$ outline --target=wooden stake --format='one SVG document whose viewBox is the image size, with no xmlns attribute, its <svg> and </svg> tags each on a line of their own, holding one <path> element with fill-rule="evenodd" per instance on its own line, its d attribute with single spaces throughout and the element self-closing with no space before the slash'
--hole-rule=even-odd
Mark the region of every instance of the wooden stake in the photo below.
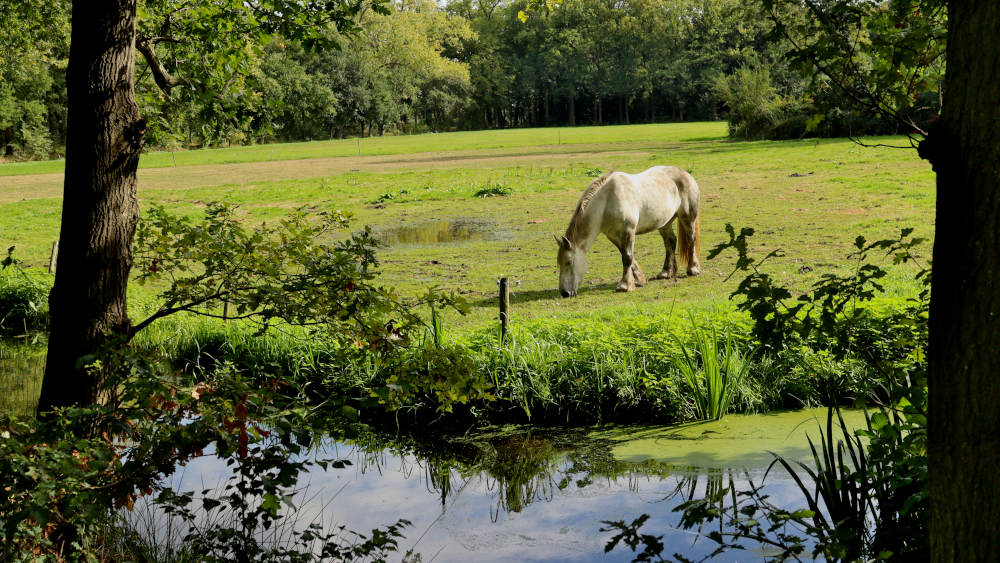
<svg viewBox="0 0 1000 563">
<path fill-rule="evenodd" d="M 499 279 L 499 304 L 501 328 L 501 336 L 500 340 L 502 345 L 506 342 L 506 338 L 509 316 L 509 293 L 508 280 L 505 276 Z"/>
<path fill-rule="evenodd" d="M 48 266 L 48 271 L 51 275 L 55 270 L 58 251 L 58 240 L 52 243 L 52 247 L 50 256 L 50 260 Z"/>
</svg>

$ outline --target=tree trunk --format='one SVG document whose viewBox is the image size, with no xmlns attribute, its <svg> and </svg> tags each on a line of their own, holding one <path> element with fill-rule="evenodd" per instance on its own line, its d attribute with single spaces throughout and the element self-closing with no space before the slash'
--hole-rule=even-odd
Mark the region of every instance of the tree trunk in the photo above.
<svg viewBox="0 0 1000 563">
<path fill-rule="evenodd" d="M 550 115 L 549 94 L 549 90 L 545 88 L 543 98 L 543 118 L 544 122 L 543 125 L 548 126 L 550 123 Z"/>
<path fill-rule="evenodd" d="M 136 171 L 145 131 L 145 122 L 139 115 L 133 87 L 135 51 L 134 47 L 136 0 L 95 3 L 77 2 L 73 4 L 71 45 L 67 77 L 68 105 L 65 177 L 57 274 L 50 298 L 51 317 L 47 361 L 38 409 L 41 414 L 55 407 L 96 402 L 103 396 L 98 377 L 77 366 L 79 358 L 95 353 L 107 339 L 126 334 L 130 326 L 126 304 L 127 283 L 132 262 L 131 242 L 138 216 Z"/>
<path fill-rule="evenodd" d="M 1000 4 L 994 0 L 953 0 L 949 3 L 946 93 L 941 120 L 921 145 L 920 154 L 930 160 L 937 174 L 937 201 L 930 319 L 928 449 L 931 554 L 934 561 L 992 561 L 1000 551 L 1000 478 L 996 477 L 1000 459 L 1000 249 L 1000 107 L 996 97 L 1000 87 Z"/>
<path fill-rule="evenodd" d="M 568 126 L 576 126 L 575 111 L 575 92 L 571 91 L 569 97 L 569 105 Z"/>
</svg>

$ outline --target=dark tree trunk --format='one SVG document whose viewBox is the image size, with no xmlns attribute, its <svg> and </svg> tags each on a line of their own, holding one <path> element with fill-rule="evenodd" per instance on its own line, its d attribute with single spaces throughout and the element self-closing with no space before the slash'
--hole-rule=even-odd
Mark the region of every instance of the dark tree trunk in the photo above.
<svg viewBox="0 0 1000 563">
<path fill-rule="evenodd" d="M 952 0 L 949 4 L 946 91 L 941 120 L 921 145 L 921 155 L 930 160 L 937 174 L 937 201 L 930 322 L 928 441 L 932 561 L 994 561 L 1000 551 L 1000 443 L 1000 187 L 1000 65 L 1000 4 L 994 0 Z"/>
<path fill-rule="evenodd" d="M 543 96 L 543 119 L 546 126 L 550 124 L 550 115 L 549 94 L 549 90 L 545 89 Z"/>
<path fill-rule="evenodd" d="M 95 3 L 79 2 L 73 3 L 70 56 L 67 73 L 68 117 L 63 206 L 56 280 L 50 296 L 51 325 L 46 368 L 38 408 L 43 413 L 55 407 L 91 403 L 103 398 L 99 379 L 77 366 L 79 358 L 96 352 L 107 339 L 126 334 L 130 327 L 126 304 L 127 283 L 132 262 L 131 242 L 138 216 L 136 171 L 145 131 L 145 122 L 140 118 L 133 87 L 135 51 L 134 47 L 136 0 Z"/>
</svg>

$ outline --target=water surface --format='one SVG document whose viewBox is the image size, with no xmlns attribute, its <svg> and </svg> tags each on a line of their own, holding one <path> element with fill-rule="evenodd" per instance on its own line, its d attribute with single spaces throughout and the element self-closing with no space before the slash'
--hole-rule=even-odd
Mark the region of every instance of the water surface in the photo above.
<svg viewBox="0 0 1000 563">
<path fill-rule="evenodd" d="M 642 531 L 664 536 L 665 556 L 678 552 L 695 559 L 709 554 L 716 546 L 693 531 L 680 529 L 675 507 L 686 500 L 703 496 L 707 488 L 716 489 L 731 484 L 744 489 L 751 480 L 759 485 L 773 457 L 766 449 L 797 459 L 808 459 L 807 432 L 815 441 L 826 421 L 825 408 L 782 413 L 750 416 L 729 415 L 723 421 L 670 427 L 607 427 L 571 430 L 556 430 L 521 427 L 491 428 L 471 438 L 454 439 L 437 447 L 396 442 L 376 435 L 354 442 L 326 440 L 315 456 L 348 459 L 353 464 L 345 469 L 313 470 L 302 482 L 307 486 L 295 526 L 304 527 L 315 520 L 328 527 L 342 525 L 362 533 L 405 517 L 414 523 L 400 543 L 401 553 L 412 548 L 427 561 L 632 561 L 633 553 L 621 547 L 606 555 L 603 548 L 613 533 L 601 531 L 603 520 L 631 520 L 645 513 L 651 517 Z M 195 490 L 213 486 L 229 476 L 225 465 L 212 458 L 202 458 L 190 464 L 175 482 L 176 489 Z M 767 474 L 765 490 L 775 504 L 791 509 L 805 507 L 801 495 L 788 476 L 776 469 Z M 735 551 L 712 560 L 741 561 L 758 559 L 761 554 Z M 845 413 L 849 425 L 863 425 L 862 412 Z"/>
<path fill-rule="evenodd" d="M 489 240 L 497 238 L 497 225 L 485 221 L 470 219 L 452 219 L 450 220 L 421 222 L 414 224 L 380 228 L 375 229 L 376 236 L 385 244 L 389 246 L 420 244 L 437 244 L 479 240 Z"/>
</svg>

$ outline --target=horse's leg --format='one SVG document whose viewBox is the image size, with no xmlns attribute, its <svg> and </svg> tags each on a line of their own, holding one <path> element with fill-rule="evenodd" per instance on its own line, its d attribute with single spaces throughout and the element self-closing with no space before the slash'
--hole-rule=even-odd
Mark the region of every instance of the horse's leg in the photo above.
<svg viewBox="0 0 1000 563">
<path fill-rule="evenodd" d="M 659 274 L 653 279 L 672 279 L 676 280 L 677 272 L 677 263 L 675 250 L 677 241 L 677 237 L 674 231 L 673 219 L 663 227 L 659 231 L 663 239 L 666 252 L 663 268 Z"/>
<path fill-rule="evenodd" d="M 633 278 L 636 287 L 641 287 L 645 285 L 647 281 L 645 274 L 642 271 L 637 261 L 633 259 L 632 268 L 631 266 Z"/>
<path fill-rule="evenodd" d="M 682 255 L 682 260 L 687 263 L 687 272 L 688 276 L 697 276 L 703 271 L 699 262 L 697 250 L 698 242 L 698 211 L 696 208 L 679 217 L 679 250 Z"/>
<path fill-rule="evenodd" d="M 616 291 L 625 292 L 633 291 L 636 286 L 635 276 L 633 274 L 633 265 L 637 268 L 634 258 L 634 249 L 635 233 L 634 228 L 626 228 L 623 233 L 618 247 L 622 255 L 623 271 L 622 279 L 616 287 Z"/>
</svg>

